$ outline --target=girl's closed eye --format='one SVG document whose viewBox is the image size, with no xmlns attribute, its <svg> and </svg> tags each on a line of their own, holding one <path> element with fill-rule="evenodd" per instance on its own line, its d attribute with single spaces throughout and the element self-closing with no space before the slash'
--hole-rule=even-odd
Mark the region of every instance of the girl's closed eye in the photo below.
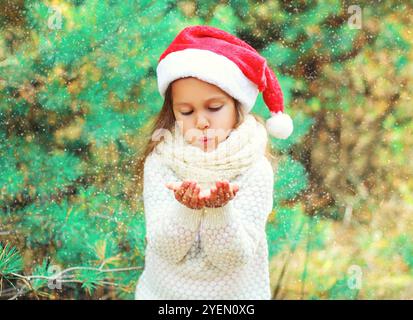
<svg viewBox="0 0 413 320">
<path fill-rule="evenodd" d="M 220 110 L 221 108 L 222 110 L 223 105 L 220 105 L 222 106 L 211 108 L 209 108 L 210 111 L 215 112 Z"/>
<path fill-rule="evenodd" d="M 221 108 L 222 110 L 223 105 L 222 105 L 218 107 L 209 107 L 208 109 L 212 112 L 216 112 L 220 110 Z M 188 112 L 181 112 L 182 115 L 189 115 L 194 111 L 190 111 Z"/>
</svg>

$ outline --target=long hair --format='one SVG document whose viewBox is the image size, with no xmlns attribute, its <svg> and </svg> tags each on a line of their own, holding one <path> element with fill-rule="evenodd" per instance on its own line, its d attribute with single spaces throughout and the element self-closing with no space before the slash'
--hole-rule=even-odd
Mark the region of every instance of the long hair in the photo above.
<svg viewBox="0 0 413 320">
<path fill-rule="evenodd" d="M 165 129 L 171 131 L 174 126 L 176 121 L 172 106 L 172 81 L 165 92 L 165 96 L 162 108 L 158 114 L 149 125 L 144 127 L 141 133 L 144 138 L 144 144 L 136 163 L 134 176 L 136 183 L 135 189 L 136 195 L 141 195 L 143 190 L 143 184 L 144 164 L 147 157 L 161 141 L 160 139 L 152 139 L 153 134 L 159 129 Z M 234 99 L 237 112 L 237 120 L 234 129 L 238 127 L 244 121 L 244 114 L 238 100 Z M 277 163 L 275 157 L 272 152 L 270 141 L 269 138 L 265 151 L 265 155 L 275 169 Z M 251 112 L 255 119 L 265 126 L 265 122 L 262 117 Z M 147 134 L 148 130 L 150 134 Z"/>
</svg>

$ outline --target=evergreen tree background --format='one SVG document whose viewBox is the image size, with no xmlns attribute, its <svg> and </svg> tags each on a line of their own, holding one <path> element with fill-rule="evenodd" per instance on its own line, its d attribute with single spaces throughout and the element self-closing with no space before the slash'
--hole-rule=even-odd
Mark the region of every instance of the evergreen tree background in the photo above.
<svg viewBox="0 0 413 320">
<path fill-rule="evenodd" d="M 135 286 L 144 265 L 145 227 L 142 198 L 137 194 L 134 167 L 148 135 L 148 128 L 163 103 L 156 86 L 155 70 L 160 54 L 180 30 L 189 25 L 204 24 L 218 27 L 237 35 L 255 47 L 275 70 L 284 92 L 286 108 L 294 120 L 295 132 L 286 140 L 271 139 L 273 151 L 279 159 L 274 188 L 274 207 L 267 226 L 271 267 L 271 281 L 274 299 L 330 299 L 413 298 L 413 200 L 412 165 L 409 159 L 413 153 L 412 122 L 413 56 L 413 7 L 410 1 L 359 1 L 355 4 L 345 1 L 218 1 L 4 0 L 0 7 L 0 298 L 63 299 L 133 299 Z M 253 111 L 267 119 L 269 114 L 260 94 Z"/>
</svg>

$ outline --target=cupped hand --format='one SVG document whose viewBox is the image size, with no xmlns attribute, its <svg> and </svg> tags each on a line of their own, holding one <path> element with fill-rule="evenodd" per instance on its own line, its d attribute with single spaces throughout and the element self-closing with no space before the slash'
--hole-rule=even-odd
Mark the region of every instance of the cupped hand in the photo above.
<svg viewBox="0 0 413 320">
<path fill-rule="evenodd" d="M 222 181 L 217 181 L 216 186 L 211 189 L 210 194 L 205 200 L 205 206 L 211 208 L 221 207 L 226 205 L 228 202 L 234 198 L 239 189 L 238 185 L 234 184 L 230 184 L 226 179 Z"/>
<path fill-rule="evenodd" d="M 200 192 L 200 188 L 195 181 L 190 180 L 186 180 L 181 183 L 176 184 L 172 183 L 167 183 L 166 185 L 170 190 L 174 191 L 175 197 L 179 202 L 192 209 L 201 209 L 205 207 L 215 208 L 216 207 L 220 207 L 226 205 L 229 201 L 233 199 L 239 190 L 238 184 L 231 184 L 226 180 L 216 182 L 216 186 L 209 190 Z"/>
<path fill-rule="evenodd" d="M 194 209 L 202 209 L 205 205 L 199 202 L 199 198 L 200 188 L 195 181 L 190 180 L 186 180 L 179 184 L 169 183 L 165 184 L 167 188 L 174 191 L 175 199 L 189 208 Z"/>
</svg>

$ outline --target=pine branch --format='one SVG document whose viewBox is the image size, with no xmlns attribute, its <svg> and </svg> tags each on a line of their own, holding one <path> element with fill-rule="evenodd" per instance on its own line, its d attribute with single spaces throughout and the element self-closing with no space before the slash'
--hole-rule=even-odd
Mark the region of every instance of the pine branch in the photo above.
<svg viewBox="0 0 413 320">
<path fill-rule="evenodd" d="M 140 270 L 143 268 L 141 267 L 134 267 L 120 268 L 108 269 L 89 267 L 72 267 L 64 270 L 54 275 L 50 276 L 35 275 L 27 276 L 21 275 L 16 273 L 12 273 L 10 274 L 14 276 L 21 279 L 25 279 L 29 281 L 33 279 L 38 279 L 55 280 L 61 276 L 62 275 L 69 272 L 80 270 L 85 270 L 96 271 L 104 273 L 113 272 L 119 272 L 135 270 Z"/>
<path fill-rule="evenodd" d="M 43 293 L 38 292 L 33 288 L 31 284 L 31 280 L 36 279 L 55 280 L 61 283 L 84 283 L 84 281 L 77 279 L 75 279 L 75 275 L 71 274 L 65 275 L 66 274 L 75 271 L 83 270 L 96 271 L 100 273 L 122 272 L 126 271 L 139 270 L 143 267 L 130 267 L 120 268 L 104 269 L 103 267 L 105 263 L 101 263 L 103 264 L 98 268 L 92 267 L 74 267 L 68 268 L 50 276 L 36 275 L 23 275 L 16 273 L 11 273 L 9 274 L 23 281 L 25 285 L 23 285 L 17 288 L 13 288 L 18 292 L 8 300 L 13 300 L 29 292 L 34 292 L 37 299 L 39 299 L 38 295 L 43 295 Z M 108 285 L 117 287 L 119 284 L 112 282 L 102 280 L 95 282 L 99 285 Z M 7 292 L 13 289 L 10 287 Z M 3 277 L 8 280 L 4 274 Z M 3 296 L 1 293 L 0 297 Z M 61 276 L 66 275 L 63 277 Z"/>
</svg>

